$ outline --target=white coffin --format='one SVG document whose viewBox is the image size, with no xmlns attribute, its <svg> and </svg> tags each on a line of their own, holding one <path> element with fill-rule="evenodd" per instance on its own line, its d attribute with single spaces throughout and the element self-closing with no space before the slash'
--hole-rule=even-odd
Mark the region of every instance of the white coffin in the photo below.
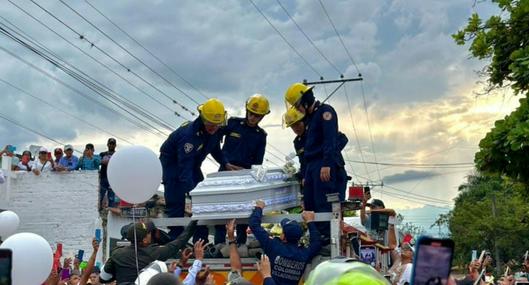
<svg viewBox="0 0 529 285">
<path fill-rule="evenodd" d="M 190 194 L 192 199 L 192 211 L 194 219 L 227 219 L 248 217 L 255 206 L 255 200 L 262 200 L 266 203 L 265 213 L 295 207 L 299 205 L 299 182 L 290 180 L 290 175 L 284 173 L 282 169 L 268 169 L 265 173 L 254 170 L 228 171 L 209 174 Z M 258 181 L 256 177 L 259 177 L 261 181 Z"/>
</svg>

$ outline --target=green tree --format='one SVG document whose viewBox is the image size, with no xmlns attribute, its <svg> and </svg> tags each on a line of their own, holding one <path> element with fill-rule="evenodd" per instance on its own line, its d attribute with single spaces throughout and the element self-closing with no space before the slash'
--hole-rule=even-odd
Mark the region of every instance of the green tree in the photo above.
<svg viewBox="0 0 529 285">
<path fill-rule="evenodd" d="M 468 176 L 467 182 L 459 187 L 459 194 L 455 201 L 455 205 L 448 219 L 451 236 L 456 245 L 455 254 L 455 260 L 459 262 L 468 262 L 472 249 L 480 250 L 487 249 L 493 252 L 497 247 L 500 258 L 499 262 L 504 263 L 511 259 L 520 257 L 529 246 L 529 207 L 525 197 L 525 191 L 521 184 L 498 177 L 479 175 Z M 495 215 L 493 210 L 495 204 Z"/>
<path fill-rule="evenodd" d="M 480 143 L 480 150 L 474 158 L 478 169 L 487 174 L 502 174 L 526 183 L 529 183 L 529 104 L 526 99 L 529 83 L 529 0 L 492 0 L 502 12 L 498 15 L 494 15 L 483 21 L 476 12 L 470 17 L 466 26 L 452 36 L 458 45 L 463 45 L 470 42 L 469 49 L 472 56 L 478 59 L 489 61 L 484 70 L 490 90 L 499 87 L 511 87 L 515 93 L 523 96 L 518 109 L 504 119 L 496 122 L 494 127 Z"/>
<path fill-rule="evenodd" d="M 451 213 L 449 212 L 450 213 L 442 214 L 444 213 L 439 214 L 439 215 L 436 220 L 430 227 L 430 228 L 437 227 L 439 236 L 441 236 L 441 228 L 444 226 L 448 226 Z"/>
<path fill-rule="evenodd" d="M 529 25 L 529 1 L 525 0 L 490 0 L 494 3 L 501 9 L 501 14 L 492 16 L 484 21 L 476 12 L 469 18 L 468 23 L 463 29 L 452 35 L 458 45 L 463 45 L 470 41 L 469 49 L 473 57 L 480 59 L 486 59 L 491 61 L 486 67 L 485 71 L 488 76 L 488 81 L 491 87 L 496 87 L 511 86 L 516 93 L 526 93 L 529 88 L 529 47 L 528 43 Z"/>
</svg>

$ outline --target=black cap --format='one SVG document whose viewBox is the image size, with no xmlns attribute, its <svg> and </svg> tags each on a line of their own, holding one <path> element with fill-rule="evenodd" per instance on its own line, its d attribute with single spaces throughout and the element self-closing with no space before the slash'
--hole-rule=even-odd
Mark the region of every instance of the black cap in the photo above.
<svg viewBox="0 0 529 285">
<path fill-rule="evenodd" d="M 116 139 L 114 138 L 109 138 L 107 142 L 107 144 L 110 143 L 116 143 Z"/>
<path fill-rule="evenodd" d="M 139 222 L 133 225 L 132 227 L 132 223 L 128 228 L 127 233 L 127 240 L 131 241 L 132 243 L 134 240 L 134 229 L 136 230 L 136 234 L 137 240 L 138 242 L 143 240 L 148 234 L 149 232 L 146 224 L 142 222 Z"/>
<path fill-rule="evenodd" d="M 372 199 L 371 203 L 369 203 L 366 205 L 370 207 L 385 208 L 385 206 L 382 200 L 376 199 Z"/>
</svg>

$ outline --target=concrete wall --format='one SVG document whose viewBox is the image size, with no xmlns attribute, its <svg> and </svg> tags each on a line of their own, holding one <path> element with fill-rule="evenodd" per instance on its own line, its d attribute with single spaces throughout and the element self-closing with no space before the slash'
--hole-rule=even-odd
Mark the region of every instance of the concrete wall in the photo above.
<svg viewBox="0 0 529 285">
<path fill-rule="evenodd" d="M 81 171 L 83 172 L 59 173 L 45 173 L 39 176 L 25 172 L 11 172 L 9 188 L 5 184 L 2 191 L 8 191 L 8 200 L 3 203 L 6 209 L 14 211 L 19 216 L 21 223 L 18 232 L 31 232 L 41 235 L 54 247 L 57 242 L 63 243 L 63 256 L 72 256 L 80 249 L 85 250 L 85 261 L 92 251 L 91 243 L 96 227 L 101 227 L 97 206 L 98 200 L 98 171 Z"/>
</svg>

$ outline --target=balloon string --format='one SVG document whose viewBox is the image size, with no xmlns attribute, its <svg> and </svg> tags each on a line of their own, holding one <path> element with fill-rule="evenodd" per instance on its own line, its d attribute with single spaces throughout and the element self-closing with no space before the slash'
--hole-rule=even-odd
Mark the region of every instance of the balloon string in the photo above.
<svg viewBox="0 0 529 285">
<path fill-rule="evenodd" d="M 135 203 L 132 207 L 133 228 L 134 232 L 134 241 L 135 255 L 136 267 L 137 273 L 138 285 L 141 285 L 141 280 L 139 274 L 138 254 L 138 250 L 137 245 L 138 244 L 137 239 L 136 227 L 135 208 Z"/>
</svg>

